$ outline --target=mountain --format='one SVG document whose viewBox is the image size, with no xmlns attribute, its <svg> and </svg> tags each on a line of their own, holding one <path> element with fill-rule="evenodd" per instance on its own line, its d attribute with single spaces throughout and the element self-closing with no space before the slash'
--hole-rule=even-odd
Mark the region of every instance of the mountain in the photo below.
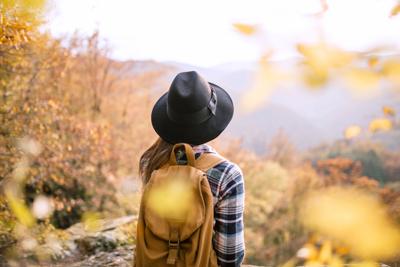
<svg viewBox="0 0 400 267">
<path fill-rule="evenodd" d="M 227 133 L 235 137 L 241 137 L 246 146 L 262 154 L 267 142 L 281 129 L 292 139 L 290 140 L 300 149 L 307 149 L 320 143 L 342 138 L 344 130 L 351 125 L 359 125 L 366 129 L 370 121 L 375 118 L 382 117 L 382 106 L 391 106 L 400 111 L 400 101 L 398 93 L 393 93 L 385 89 L 377 89 L 373 95 L 369 96 L 356 94 L 338 81 L 334 81 L 320 89 L 309 90 L 302 83 L 290 84 L 276 88 L 269 97 L 264 107 L 247 114 L 240 110 L 240 101 L 243 95 L 251 86 L 256 69 L 258 64 L 252 62 L 230 63 L 207 68 L 174 62 L 165 62 L 161 63 L 152 61 L 150 62 L 140 62 L 133 68 L 135 72 L 164 69 L 162 81 L 162 86 L 158 86 L 158 94 L 167 90 L 170 83 L 177 72 L 193 70 L 197 71 L 208 80 L 221 86 L 231 94 L 236 108 L 236 113 L 231 124 L 227 129 Z M 281 68 L 290 69 L 296 64 L 295 60 L 277 62 Z"/>
</svg>

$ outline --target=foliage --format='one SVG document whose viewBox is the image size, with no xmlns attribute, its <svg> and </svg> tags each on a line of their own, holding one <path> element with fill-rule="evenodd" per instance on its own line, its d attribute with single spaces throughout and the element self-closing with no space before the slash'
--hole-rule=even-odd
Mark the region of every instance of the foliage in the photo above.
<svg viewBox="0 0 400 267">
<path fill-rule="evenodd" d="M 40 225 L 50 223 L 59 228 L 66 228 L 79 221 L 91 212 L 119 215 L 136 209 L 130 202 L 128 209 L 116 209 L 120 203 L 128 203 L 125 196 L 116 193 L 116 176 L 122 176 L 137 170 L 132 162 L 137 162 L 137 147 L 143 147 L 148 144 L 137 137 L 150 130 L 143 127 L 136 116 L 131 114 L 148 107 L 147 94 L 128 96 L 129 91 L 142 87 L 140 76 L 134 83 L 120 79 L 122 65 L 110 59 L 97 32 L 88 37 L 73 36 L 70 40 L 59 40 L 39 31 L 40 20 L 37 9 L 39 1 L 1 2 L 0 22 L 1 24 L 0 63 L 0 147 L 1 223 L 0 227 L 1 243 L 0 247 L 7 247 L 17 239 L 21 245 L 29 237 L 34 243 L 39 237 L 35 234 Z M 120 89 L 125 95 L 115 94 L 113 85 L 120 81 Z M 121 120 L 115 120 L 115 111 L 120 115 Z M 129 200 L 137 202 L 139 198 L 135 196 Z M 115 102 L 125 103 L 116 108 Z M 159 73 L 152 73 L 155 81 Z M 127 110 L 132 105 L 133 109 Z"/>
<path fill-rule="evenodd" d="M 391 179 L 387 174 L 385 166 L 386 155 L 389 153 L 382 147 L 380 145 L 361 141 L 357 142 L 338 141 L 331 145 L 324 145 L 314 149 L 308 158 L 316 162 L 319 160 L 341 158 L 347 158 L 360 163 L 362 167 L 362 175 L 375 179 L 382 183 L 384 183 Z"/>
<path fill-rule="evenodd" d="M 272 137 L 267 147 L 267 156 L 266 154 L 267 159 L 277 162 L 282 166 L 287 167 L 292 167 L 297 164 L 299 160 L 297 152 L 295 146 L 291 143 L 290 139 L 283 130 L 279 130 L 279 131 L 276 135 Z"/>
<path fill-rule="evenodd" d="M 400 242 L 400 232 L 389 218 L 384 207 L 378 199 L 362 191 L 353 189 L 333 187 L 325 190 L 311 193 L 305 200 L 303 213 L 301 217 L 305 225 L 311 229 L 315 230 L 324 235 L 332 237 L 335 241 L 343 243 L 350 250 L 353 255 L 363 259 L 376 260 L 382 260 L 390 258 L 397 255 Z"/>
<path fill-rule="evenodd" d="M 171 70 L 165 69 L 136 73 L 132 70 L 136 62 L 119 62 L 111 59 L 108 45 L 97 31 L 89 36 L 75 35 L 67 39 L 57 39 L 39 31 L 41 20 L 38 14 L 45 1 L 8 0 L 0 3 L 0 184 L 0 251 L 16 242 L 23 252 L 37 253 L 36 258 L 46 257 L 45 253 L 35 251 L 39 244 L 52 244 L 63 238 L 63 234 L 54 228 L 66 228 L 81 220 L 88 231 L 96 229 L 100 218 L 137 213 L 140 198 L 139 185 L 136 175 L 140 155 L 155 137 L 149 121 L 143 119 L 144 114 L 149 114 L 154 98 L 152 88 L 162 82 L 158 79 Z M 379 239 L 379 233 L 398 238 L 395 223 L 400 223 L 399 153 L 386 151 L 383 147 L 363 141 L 362 137 L 399 127 L 395 108 L 384 106 L 382 116 L 372 120 L 367 130 L 355 124 L 344 131 L 346 139 L 310 151 L 303 159 L 284 133 L 280 131 L 269 143 L 267 155 L 258 156 L 242 147 L 240 139 L 213 143 L 219 152 L 240 165 L 245 175 L 246 199 L 245 219 L 248 263 L 270 264 L 276 266 L 306 252 L 311 259 L 326 262 L 329 254 L 332 266 L 340 266 L 343 257 L 364 257 L 366 253 L 353 253 L 357 246 L 349 243 L 338 229 L 343 221 L 343 211 L 363 215 L 358 218 L 357 225 L 363 224 L 359 220 L 372 220 L 373 224 L 367 231 L 374 233 L 374 243 L 392 242 L 388 239 Z M 353 90 L 365 91 L 372 90 L 384 79 L 394 86 L 399 84 L 399 61 L 395 59 L 348 52 L 324 42 L 314 44 L 298 44 L 298 51 L 302 58 L 298 76 L 280 71 L 270 61 L 270 52 L 264 53 L 260 60 L 253 87 L 243 99 L 245 110 L 251 111 L 265 103 L 266 98 L 283 80 L 295 78 L 314 89 L 328 83 L 335 77 L 339 77 Z M 361 202 L 346 191 L 340 195 L 343 201 L 337 201 L 326 188 L 330 186 L 350 187 L 369 192 Z M 261 33 L 258 26 L 238 23 L 233 26 L 249 38 Z M 373 217 L 366 207 L 373 207 L 378 215 L 384 212 L 381 204 L 376 204 L 379 198 L 386 206 L 388 215 Z M 313 195 L 316 199 L 305 209 L 302 203 L 310 191 L 319 192 Z M 310 234 L 311 229 L 323 232 L 324 237 L 320 238 Z M 381 259 L 380 248 L 375 247 L 373 259 Z M 352 253 L 342 250 L 342 242 L 353 248 Z M 396 6 L 392 12 L 393 16 L 399 13 Z M 334 220 L 340 221 L 332 225 L 327 219 Z M 359 238 L 365 232 L 357 232 Z M 395 222 L 389 223 L 388 216 Z"/>
</svg>

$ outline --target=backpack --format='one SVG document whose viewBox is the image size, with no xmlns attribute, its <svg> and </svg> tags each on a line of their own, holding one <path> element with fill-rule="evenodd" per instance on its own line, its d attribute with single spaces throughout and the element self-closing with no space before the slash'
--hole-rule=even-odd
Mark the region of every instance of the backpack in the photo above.
<svg viewBox="0 0 400 267">
<path fill-rule="evenodd" d="M 149 182 L 145 185 L 140 207 L 137 229 L 135 262 L 134 267 L 217 267 L 217 258 L 212 245 L 214 217 L 213 197 L 207 177 L 206 171 L 225 160 L 220 155 L 204 153 L 196 160 L 191 145 L 180 143 L 173 147 L 168 163 L 152 173 Z M 187 165 L 178 165 L 176 158 L 179 148 L 183 148 L 187 159 Z"/>
</svg>

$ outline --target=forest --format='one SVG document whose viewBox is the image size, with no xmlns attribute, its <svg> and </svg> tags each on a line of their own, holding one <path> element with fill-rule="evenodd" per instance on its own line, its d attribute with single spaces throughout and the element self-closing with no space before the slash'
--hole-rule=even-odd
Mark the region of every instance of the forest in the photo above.
<svg viewBox="0 0 400 267">
<path fill-rule="evenodd" d="M 1 0 L 0 5 L 0 261 L 1 266 L 131 266 L 135 241 L 136 218 L 140 204 L 141 188 L 138 166 L 140 155 L 157 139 L 148 116 L 160 93 L 167 89 L 169 77 L 178 71 L 176 66 L 136 60 L 115 60 L 110 55 L 111 49 L 99 30 L 88 35 L 78 33 L 65 37 L 55 37 L 40 28 L 47 22 L 41 16 L 45 0 Z M 398 106 L 378 106 L 380 113 L 365 126 L 354 124 L 344 128 L 342 138 L 305 149 L 298 149 L 284 130 L 277 131 L 273 138 L 264 138 L 262 152 L 258 152 L 245 145 L 246 140 L 227 135 L 210 143 L 223 155 L 239 165 L 244 173 L 246 193 L 245 220 L 246 255 L 245 264 L 261 266 L 347 266 L 352 263 L 362 267 L 386 265 L 394 267 L 400 264 L 400 122 Z M 400 104 L 400 53 L 383 56 L 376 51 L 357 53 L 343 50 L 324 42 L 313 44 L 298 44 L 297 50 L 301 58 L 295 76 L 278 68 L 270 61 L 268 52 L 261 56 L 251 87 L 240 98 L 240 106 L 249 114 L 265 105 L 263 99 L 282 81 L 291 80 L 295 83 L 302 83 L 306 90 L 319 90 L 333 79 L 342 79 L 351 90 L 368 93 L 374 90 L 386 90 Z M 240 34 L 249 39 L 257 33 L 257 26 L 237 23 L 231 26 Z M 393 8 L 391 15 L 396 16 L 400 9 L 399 4 Z"/>
</svg>

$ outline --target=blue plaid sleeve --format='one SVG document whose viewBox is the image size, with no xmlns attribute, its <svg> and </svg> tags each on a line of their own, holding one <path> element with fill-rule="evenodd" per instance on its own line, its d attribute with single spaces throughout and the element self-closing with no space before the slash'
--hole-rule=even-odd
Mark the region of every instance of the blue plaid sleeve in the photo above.
<svg viewBox="0 0 400 267">
<path fill-rule="evenodd" d="M 243 175 L 241 170 L 237 165 L 227 161 L 220 164 L 213 168 L 213 176 L 210 181 L 210 185 L 214 185 L 213 191 L 216 192 L 215 198 L 214 219 L 215 219 L 213 245 L 218 259 L 219 266 L 224 267 L 229 267 L 240 266 L 243 260 L 245 248 L 244 241 L 244 227 L 243 223 L 244 201 L 244 188 Z"/>
</svg>

